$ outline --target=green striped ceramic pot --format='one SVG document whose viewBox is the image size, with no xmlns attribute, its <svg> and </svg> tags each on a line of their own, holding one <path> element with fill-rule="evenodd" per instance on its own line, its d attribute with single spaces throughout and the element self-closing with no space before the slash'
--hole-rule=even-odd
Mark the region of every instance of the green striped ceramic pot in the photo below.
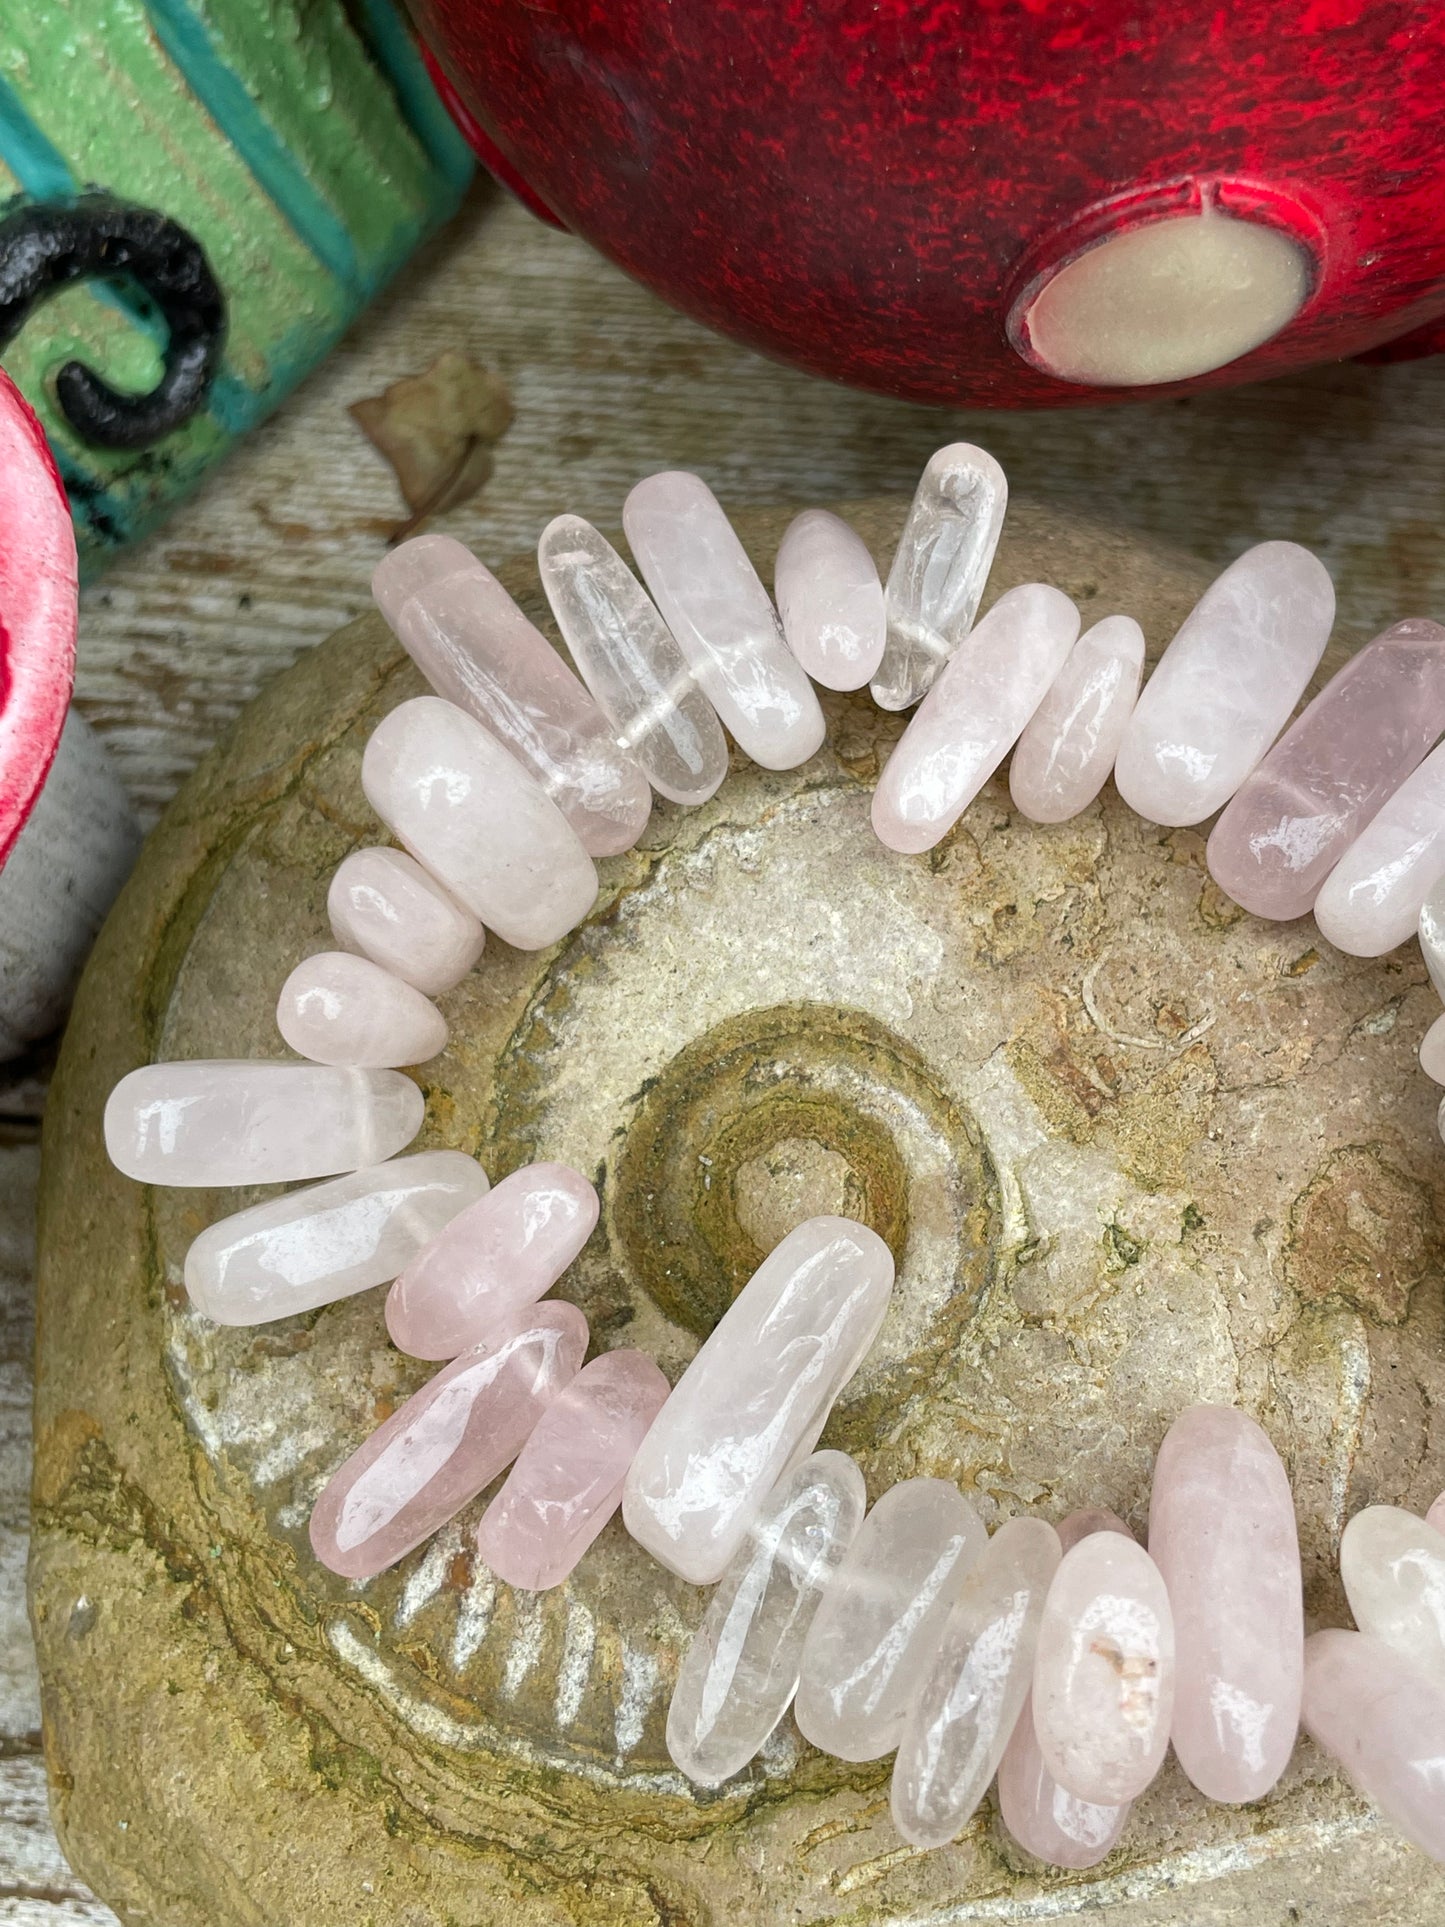
<svg viewBox="0 0 1445 1927">
<path fill-rule="evenodd" d="M 0 335 L 2 363 L 42 418 L 71 497 L 83 568 L 93 574 L 116 549 L 150 528 L 227 448 L 311 369 L 423 236 L 454 210 L 473 167 L 467 149 L 432 89 L 394 0 L 27 0 L 0 23 Z M 16 300 L 14 290 L 59 223 L 83 218 L 98 193 L 202 253 L 218 295 L 198 326 L 211 332 L 199 401 L 154 432 L 115 446 L 66 401 L 61 369 L 76 361 L 122 393 L 149 393 L 162 381 L 172 330 L 141 274 L 96 277 L 94 264 L 118 258 L 108 231 L 79 265 L 61 259 L 41 300 Z"/>
</svg>

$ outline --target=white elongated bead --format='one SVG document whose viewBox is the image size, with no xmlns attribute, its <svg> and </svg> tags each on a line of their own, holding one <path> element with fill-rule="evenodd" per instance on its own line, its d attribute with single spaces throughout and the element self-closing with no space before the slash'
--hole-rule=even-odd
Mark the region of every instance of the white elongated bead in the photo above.
<svg viewBox="0 0 1445 1927">
<path fill-rule="evenodd" d="M 728 746 L 719 720 L 670 630 L 619 554 L 593 526 L 575 515 L 562 515 L 547 526 L 537 546 L 541 580 L 562 635 L 584 681 L 620 739 L 660 794 L 683 805 L 700 805 L 716 792 L 728 770 Z"/>
<path fill-rule="evenodd" d="M 113 1165 L 128 1177 L 156 1185 L 221 1188 L 292 1182 L 350 1171 L 388 1159 L 410 1142 L 421 1126 L 425 1105 L 420 1089 L 396 1069 L 367 1070 L 275 1061 L 190 1060 L 145 1066 L 125 1076 L 112 1091 L 104 1115 L 105 1143 Z"/>
<path fill-rule="evenodd" d="M 819 1217 L 796 1227 L 766 1258 L 695 1355 L 648 1433 L 628 1474 L 622 1509 L 627 1529 L 658 1561 L 694 1584 L 712 1584 L 727 1569 L 767 1494 L 789 1463 L 815 1445 L 834 1400 L 867 1354 L 886 1311 L 895 1271 L 890 1250 L 872 1230 L 847 1218 Z"/>
<path fill-rule="evenodd" d="M 1179 1763 L 1193 1784 L 1212 1799 L 1237 1803 L 1260 1799 L 1275 1784 L 1291 1756 L 1298 1725 L 1303 1659 L 1302 1585 L 1293 1499 L 1284 1467 L 1265 1432 L 1249 1415 L 1233 1407 L 1198 1405 L 1181 1414 L 1166 1433 L 1156 1464 L 1150 1504 L 1149 1549 L 1166 1582 L 1173 1613 L 1177 1671 L 1171 1737 Z"/>
<path fill-rule="evenodd" d="M 475 1160 L 458 1151 L 432 1150 L 398 1158 L 266 1201 L 211 1225 L 193 1241 L 185 1260 L 185 1284 L 194 1307 L 220 1325 L 249 1326 L 308 1311 L 389 1281 L 458 1213 L 486 1193 L 487 1177 Z"/>
<path fill-rule="evenodd" d="M 408 854 L 376 845 L 350 853 L 334 873 L 327 900 L 328 919 L 340 947 L 362 954 L 430 997 L 452 988 L 474 967 L 484 948 L 484 927 Z"/>
<path fill-rule="evenodd" d="M 785 645 L 771 602 L 724 511 L 701 478 L 686 472 L 663 472 L 636 484 L 624 507 L 624 527 L 647 586 L 710 702 L 745 753 L 766 769 L 788 769 L 807 761 L 823 743 L 826 725 L 812 683 Z"/>
<path fill-rule="evenodd" d="M 1380 1809 L 1390 1823 L 1434 1861 L 1445 1862 L 1445 1803 L 1441 1797 L 1442 1762 L 1445 1758 L 1445 1687 L 1384 1643 L 1362 1632 L 1330 1629 L 1313 1634 L 1305 1643 L 1303 1722 L 1312 1739 L 1341 1766 L 1362 1797 Z"/>
<path fill-rule="evenodd" d="M 1314 917 L 1323 936 L 1338 949 L 1356 956 L 1379 956 L 1397 947 L 1420 928 L 1421 910 L 1445 875 L 1445 745 L 1439 746 L 1413 771 L 1346 851 L 1325 882 L 1315 902 Z"/>
<path fill-rule="evenodd" d="M 715 1787 L 746 1766 L 771 1734 L 793 1697 L 806 1635 L 820 1600 L 863 1516 L 867 1496 L 861 1472 L 850 1457 L 834 1450 L 810 1455 L 773 1490 L 712 1597 L 705 1616 L 681 1664 L 666 1723 L 666 1743 L 673 1762 L 696 1784 Z"/>
<path fill-rule="evenodd" d="M 909 723 L 876 783 L 871 820 L 878 838 L 890 849 L 915 854 L 935 846 L 955 823 L 1003 759 L 1061 669 L 1078 634 L 1079 614 L 1069 597 L 1049 585 L 1029 584 L 1006 591 L 954 654 Z"/>
<path fill-rule="evenodd" d="M 1118 1840 L 1131 1810 L 1130 1805 L 1102 1805 L 1080 1799 L 1057 1782 L 1046 1764 L 1036 1735 L 1031 1692 L 1016 1723 L 998 1769 L 997 1788 L 1000 1816 L 1007 1831 L 1023 1849 L 1050 1865 L 1082 1870 L 1098 1863 Z M 1092 1533 L 1116 1533 L 1131 1538 L 1126 1525 L 1104 1508 L 1085 1508 L 1068 1515 L 1056 1528 L 1064 1554 Z"/>
<path fill-rule="evenodd" d="M 887 637 L 881 662 L 870 689 L 877 704 L 888 711 L 909 708 L 926 694 L 975 619 L 1001 533 L 1007 502 L 1007 483 L 1002 468 L 986 450 L 958 442 L 937 450 L 923 470 L 890 570 L 885 594 Z"/>
<path fill-rule="evenodd" d="M 1445 1000 L 1445 876 L 1427 894 L 1420 910 L 1417 929 L 1421 949 L 1431 980 L 1440 996 Z"/>
<path fill-rule="evenodd" d="M 1051 1583 L 1040 1628 L 1032 1691 L 1033 1719 L 1043 1761 L 1057 1782 L 1080 1799 L 1102 1806 L 1121 1806 L 1135 1799 L 1155 1777 L 1167 1749 L 1174 1695 L 1175 1656 L 1172 1614 L 1163 1578 L 1146 1551 L 1129 1536 L 1107 1531 L 1088 1535 L 1066 1553 Z"/>
<path fill-rule="evenodd" d="M 1310 552 L 1293 543 L 1273 541 L 1249 549 L 1213 582 L 1168 645 L 1129 719 L 1115 763 L 1115 782 L 1125 801 L 1142 816 L 1163 826 L 1199 823 L 1227 803 L 1282 730 L 1321 657 L 1334 620 L 1335 596 L 1327 570 Z"/>
<path fill-rule="evenodd" d="M 897 1747 L 906 1718 L 933 1657 L 937 1639 L 965 1577 L 987 1544 L 987 1532 L 975 1510 L 952 1483 L 930 1477 L 897 1482 L 879 1498 L 848 1550 L 811 1625 L 804 1649 L 794 1717 L 803 1736 L 825 1753 L 855 1762 L 878 1758 Z"/>
<path fill-rule="evenodd" d="M 890 1803 L 894 1824 L 905 1840 L 921 1848 L 941 1847 L 956 1836 L 972 1816 L 998 1766 L 1029 1691 L 1045 1595 L 1062 1553 L 1055 1529 L 1033 1518 L 1010 1520 L 997 1531 L 969 1575 L 944 1629 L 932 1666 L 905 1726 L 892 1775 Z"/>
<path fill-rule="evenodd" d="M 1425 1520 L 1396 1506 L 1374 1505 L 1354 1515 L 1345 1527 L 1340 1546 L 1341 1579 L 1358 1629 L 1393 1648 L 1433 1678 L 1445 1685 L 1445 1535 Z"/>
<path fill-rule="evenodd" d="M 788 646 L 810 677 L 827 688 L 844 691 L 862 687 L 879 667 L 886 635 L 884 592 L 868 548 L 848 523 L 826 510 L 810 508 L 796 517 L 785 532 L 776 558 L 774 584 L 778 609 Z"/>
<path fill-rule="evenodd" d="M 607 721 L 575 675 L 489 571 L 462 544 L 447 536 L 426 534 L 399 545 L 377 566 L 372 591 L 384 616 L 435 691 L 477 719 L 529 771 L 560 810 L 592 856 L 610 855 L 631 847 L 646 824 L 652 804 L 649 788 L 638 763 L 617 743 Z"/>
<path fill-rule="evenodd" d="M 341 950 L 309 956 L 289 974 L 278 999 L 277 1026 L 285 1042 L 300 1055 L 322 1064 L 391 1067 L 427 1062 L 445 1046 L 448 1026 L 433 1004 L 412 986 L 367 959 Z"/>
<path fill-rule="evenodd" d="M 1441 1492 L 1434 1500 L 1424 1515 L 1425 1523 L 1445 1535 L 1445 1492 Z"/>
<path fill-rule="evenodd" d="M 557 941 L 585 917 L 596 899 L 597 877 L 593 862 L 560 811 L 515 759 L 473 718 L 439 697 L 420 697 L 404 703 L 382 720 L 367 744 L 362 763 L 362 784 L 371 806 L 410 852 L 469 910 L 504 941 L 521 950 L 537 950 Z"/>
<path fill-rule="evenodd" d="M 1033 821 L 1050 824 L 1070 819 L 1092 802 L 1108 777 L 1138 695 L 1145 654 L 1144 634 L 1133 618 L 1117 615 L 1104 618 L 1081 635 L 1015 745 L 1010 770 L 1010 793 L 1017 808 Z"/>
</svg>

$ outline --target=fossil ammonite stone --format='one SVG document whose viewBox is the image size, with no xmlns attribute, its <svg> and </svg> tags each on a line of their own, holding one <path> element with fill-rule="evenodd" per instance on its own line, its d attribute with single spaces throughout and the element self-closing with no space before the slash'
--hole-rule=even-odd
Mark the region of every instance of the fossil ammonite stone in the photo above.
<svg viewBox="0 0 1445 1927">
<path fill-rule="evenodd" d="M 1137 820 L 1110 790 L 1078 820 L 1046 828 L 1020 818 L 997 776 L 944 843 L 921 859 L 887 852 L 869 830 L 870 789 L 901 724 L 862 696 L 826 696 L 828 745 L 801 770 L 772 774 L 739 760 L 716 798 L 691 812 L 659 804 L 638 848 L 602 862 L 598 909 L 562 946 L 527 955 L 490 942 L 478 969 L 441 998 L 450 1042 L 422 1072 L 428 1145 L 476 1151 L 495 1180 L 534 1158 L 578 1165 L 602 1193 L 602 1220 L 559 1290 L 587 1313 L 595 1347 L 641 1347 L 675 1377 L 762 1255 L 803 1216 L 842 1211 L 868 1221 L 896 1252 L 900 1281 L 881 1338 L 822 1439 L 857 1456 L 872 1495 L 911 1474 L 955 1480 L 988 1520 L 1106 1504 L 1143 1536 L 1153 1456 L 1171 1418 L 1193 1400 L 1239 1401 L 1260 1417 L 1285 1455 L 1299 1505 L 1311 1618 L 1345 1622 L 1334 1549 L 1345 1516 L 1371 1500 L 1423 1509 L 1445 1482 L 1440 1223 L 1445 1160 L 1415 1048 L 1437 1006 L 1414 946 L 1375 962 L 1341 958 L 1306 923 L 1264 924 L 1232 908 L 1207 877 L 1203 830 L 1164 831 Z M 787 1719 L 752 1767 L 714 1792 L 692 1791 L 666 1758 L 663 1722 L 681 1651 L 706 1602 L 609 1525 L 564 1587 L 513 1593 L 473 1558 L 479 1504 L 392 1572 L 363 1585 L 332 1577 L 309 1554 L 306 1517 L 324 1479 L 431 1369 L 388 1346 L 380 1289 L 260 1330 L 215 1328 L 189 1310 L 180 1282 L 187 1242 L 215 1216 L 257 1197 L 143 1189 L 107 1166 L 99 1126 L 115 1078 L 152 1057 L 277 1055 L 275 994 L 298 958 L 329 945 L 324 902 L 336 863 L 378 836 L 358 779 L 367 732 L 420 683 L 379 620 L 364 619 L 313 652 L 263 695 L 193 778 L 151 841 L 88 969 L 46 1118 L 33 1593 L 57 1826 L 79 1869 L 127 1920 L 187 1927 L 676 1927 L 1047 1920 L 1082 1911 L 1122 1924 L 1440 1919 L 1445 1879 L 1364 1810 L 1309 1744 L 1259 1807 L 1208 1806 L 1167 1763 L 1111 1856 L 1087 1873 L 1046 1873 L 1003 1835 L 990 1800 L 951 1847 L 920 1855 L 892 1830 L 885 1763 L 843 1764 L 811 1750 Z M 1204 583 L 1199 565 L 1025 503 L 1012 509 L 991 589 L 1044 575 L 1079 599 L 1086 624 L 1116 609 L 1137 615 L 1157 652 Z M 855 523 L 885 560 L 903 505 L 869 504 Z M 783 512 L 739 520 L 764 566 L 789 518 Z M 544 622 L 530 561 L 508 579 Z"/>
</svg>

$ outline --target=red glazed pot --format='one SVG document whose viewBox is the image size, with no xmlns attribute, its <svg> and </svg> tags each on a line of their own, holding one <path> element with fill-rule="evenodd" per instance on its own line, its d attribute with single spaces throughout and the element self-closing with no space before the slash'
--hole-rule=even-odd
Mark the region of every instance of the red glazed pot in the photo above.
<svg viewBox="0 0 1445 1927">
<path fill-rule="evenodd" d="M 671 302 L 748 344 L 829 377 L 920 400 L 1003 406 L 1078 403 L 1241 382 L 1398 343 L 1398 352 L 1427 352 L 1445 340 L 1445 150 L 1437 122 L 1445 75 L 1445 7 L 1399 0 L 411 0 L 480 154 L 509 183 Z"/>
</svg>

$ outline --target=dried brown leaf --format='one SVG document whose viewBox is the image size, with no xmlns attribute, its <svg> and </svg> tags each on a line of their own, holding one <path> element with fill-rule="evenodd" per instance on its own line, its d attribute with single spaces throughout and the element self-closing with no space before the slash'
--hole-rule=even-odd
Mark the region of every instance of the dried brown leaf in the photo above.
<svg viewBox="0 0 1445 1927">
<path fill-rule="evenodd" d="M 425 519 L 465 501 L 480 489 L 493 471 L 492 444 L 505 432 L 512 419 L 511 396 L 502 379 L 454 350 L 446 350 L 427 370 L 395 382 L 379 395 L 352 403 L 349 411 L 365 435 L 392 466 L 411 515 L 393 535 L 393 541 L 413 532 Z"/>
</svg>

